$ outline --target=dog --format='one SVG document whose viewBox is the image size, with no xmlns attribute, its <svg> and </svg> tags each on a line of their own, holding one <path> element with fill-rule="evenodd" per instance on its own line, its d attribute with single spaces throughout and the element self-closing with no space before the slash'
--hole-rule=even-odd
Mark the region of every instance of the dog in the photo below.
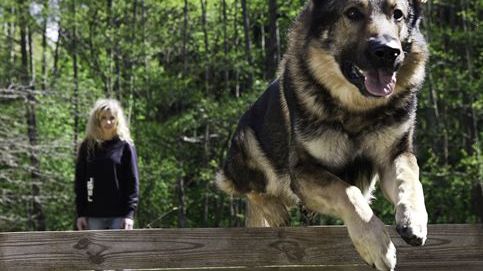
<svg viewBox="0 0 483 271">
<path fill-rule="evenodd" d="M 289 224 L 289 208 L 301 203 L 312 211 L 341 218 L 357 251 L 365 262 L 379 270 L 394 270 L 396 263 L 396 250 L 383 224 L 369 206 L 375 185 L 379 183 L 385 197 L 395 205 L 396 230 L 409 245 L 420 246 L 426 242 L 428 217 L 426 211 L 422 186 L 419 180 L 419 170 L 413 147 L 413 142 L 418 92 L 422 87 L 428 53 L 427 45 L 419 29 L 424 0 L 309 0 L 295 21 L 288 35 L 287 50 L 278 68 L 277 78 L 241 118 L 232 139 L 225 162 L 216 177 L 216 185 L 227 193 L 247 197 L 247 227 L 277 227 Z"/>
</svg>

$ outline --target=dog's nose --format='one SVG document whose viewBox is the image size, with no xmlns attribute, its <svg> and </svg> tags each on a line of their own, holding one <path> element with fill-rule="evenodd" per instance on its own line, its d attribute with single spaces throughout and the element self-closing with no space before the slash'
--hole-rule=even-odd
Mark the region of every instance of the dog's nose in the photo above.
<svg viewBox="0 0 483 271">
<path fill-rule="evenodd" d="M 376 62 L 377 66 L 394 67 L 396 60 L 402 52 L 400 44 L 396 40 L 390 39 L 389 41 L 385 40 L 377 39 L 371 39 L 369 42 L 369 51 L 372 59 Z"/>
<path fill-rule="evenodd" d="M 377 47 L 373 50 L 374 55 L 378 58 L 381 59 L 385 62 L 389 63 L 393 63 L 397 57 L 398 57 L 401 52 L 398 48 L 394 48 L 386 45 L 382 45 Z"/>
</svg>

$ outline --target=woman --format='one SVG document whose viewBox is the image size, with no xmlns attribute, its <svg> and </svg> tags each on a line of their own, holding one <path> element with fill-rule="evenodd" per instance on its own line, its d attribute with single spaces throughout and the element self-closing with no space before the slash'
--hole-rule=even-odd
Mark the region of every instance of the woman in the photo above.
<svg viewBox="0 0 483 271">
<path fill-rule="evenodd" d="M 90 113 L 87 125 L 86 136 L 79 149 L 76 166 L 75 179 L 75 187 L 77 218 L 76 225 L 79 230 L 122 229 L 133 229 L 133 219 L 138 203 L 138 173 L 136 153 L 122 109 L 118 101 L 111 99 L 100 99 L 95 104 Z"/>
</svg>

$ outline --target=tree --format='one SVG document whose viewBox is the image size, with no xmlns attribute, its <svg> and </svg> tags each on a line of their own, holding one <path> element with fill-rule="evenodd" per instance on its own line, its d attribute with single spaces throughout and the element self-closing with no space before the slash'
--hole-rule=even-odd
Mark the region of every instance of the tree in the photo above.
<svg viewBox="0 0 483 271">
<path fill-rule="evenodd" d="M 269 5 L 268 13 L 269 17 L 268 30 L 268 37 L 266 45 L 267 49 L 266 58 L 266 79 L 271 80 L 275 77 L 276 70 L 280 61 L 280 50 L 279 33 L 277 21 L 278 10 L 277 5 L 277 0 L 269 0 Z"/>
<path fill-rule="evenodd" d="M 250 26 L 248 10 L 246 2 L 246 0 L 241 0 L 242 11 L 243 15 L 243 24 L 245 43 L 245 54 L 248 67 L 248 77 L 246 83 L 246 88 L 250 88 L 253 82 L 252 63 L 251 41 L 250 40 Z"/>
</svg>

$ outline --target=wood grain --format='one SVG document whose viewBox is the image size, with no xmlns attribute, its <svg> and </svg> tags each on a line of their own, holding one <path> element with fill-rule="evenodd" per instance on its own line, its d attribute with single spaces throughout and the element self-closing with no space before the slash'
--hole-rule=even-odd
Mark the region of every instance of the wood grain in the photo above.
<svg viewBox="0 0 483 271">
<path fill-rule="evenodd" d="M 373 269 L 364 264 L 352 246 L 345 227 L 340 226 L 273 228 L 201 228 L 179 229 L 148 229 L 128 231 L 39 232 L 0 233 L 0 270 L 80 270 L 103 269 L 146 269 L 167 270 L 175 268 L 186 270 L 255 270 L 284 270 L 335 270 L 364 271 Z M 412 247 L 406 244 L 400 239 L 392 226 L 387 226 L 398 249 L 398 270 L 418 271 L 423 270 L 450 270 L 479 271 L 483 270 L 483 225 L 455 225 L 430 225 L 428 241 L 424 247 Z"/>
</svg>

